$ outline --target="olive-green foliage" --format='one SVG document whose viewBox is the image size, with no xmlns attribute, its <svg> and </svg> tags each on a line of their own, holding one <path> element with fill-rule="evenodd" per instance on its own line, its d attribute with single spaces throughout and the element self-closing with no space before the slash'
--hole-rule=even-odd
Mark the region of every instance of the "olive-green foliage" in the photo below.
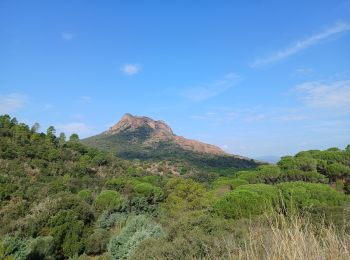
<svg viewBox="0 0 350 260">
<path fill-rule="evenodd" d="M 333 148 L 323 151 L 314 150 L 301 152 L 293 156 L 283 157 L 277 165 L 261 165 L 255 169 L 256 163 L 244 160 L 190 153 L 180 150 L 174 154 L 175 148 L 162 143 L 152 155 L 157 159 L 165 157 L 169 166 L 187 170 L 183 177 L 152 175 L 146 172 L 152 162 L 140 160 L 133 162 L 125 161 L 110 153 L 102 152 L 82 144 L 77 135 L 72 135 L 68 142 L 63 133 L 56 137 L 55 127 L 49 127 L 45 133 L 40 133 L 38 123 L 30 127 L 9 116 L 0 116 L 0 238 L 0 259 L 90 259 L 86 254 L 93 255 L 94 259 L 124 259 L 130 257 L 134 259 L 188 259 L 221 256 L 223 252 L 209 251 L 224 236 L 230 234 L 241 243 L 246 232 L 245 222 L 261 220 L 261 215 L 277 212 L 287 215 L 294 213 L 310 215 L 315 223 L 336 224 L 340 230 L 350 228 L 342 218 L 346 215 L 348 196 L 341 192 L 350 193 L 350 145 L 344 150 Z M 165 171 L 165 163 L 159 163 L 160 170 Z M 156 223 L 155 219 L 159 220 L 166 230 Z M 140 137 L 148 135 L 146 130 Z M 129 134 L 124 138 L 134 138 Z"/>
<path fill-rule="evenodd" d="M 96 197 L 95 202 L 95 207 L 99 210 L 115 210 L 119 209 L 122 205 L 123 201 L 123 199 L 120 194 L 116 191 L 112 190 L 104 190 Z"/>
<path fill-rule="evenodd" d="M 166 201 L 162 205 L 162 207 L 164 214 L 170 217 L 174 217 L 187 211 L 200 210 L 206 207 L 209 203 L 205 187 L 203 185 L 196 182 L 190 179 L 174 178 L 171 178 L 166 185 L 166 190 L 168 194 Z"/>
<path fill-rule="evenodd" d="M 344 194 L 337 191 L 328 186 L 329 185 L 311 183 L 299 182 L 291 182 L 287 183 L 282 183 L 277 185 L 283 197 L 284 208 L 293 212 L 298 211 L 303 211 L 311 209 L 317 207 L 325 207 L 340 206 L 344 204 L 348 199 Z"/>
<path fill-rule="evenodd" d="M 0 255 L 2 257 L 3 257 L 5 260 L 8 256 L 10 260 L 12 256 L 15 260 L 26 260 L 30 252 L 30 249 L 28 245 L 28 240 L 26 239 L 21 238 L 17 236 L 12 236 L 6 235 L 3 239 L 1 245 L 2 243 L 2 256 Z"/>
<path fill-rule="evenodd" d="M 93 200 L 92 194 L 91 190 L 87 189 L 82 189 L 84 190 L 81 190 L 77 193 L 78 197 L 79 197 L 88 203 L 91 204 Z"/>
<path fill-rule="evenodd" d="M 108 245 L 108 250 L 111 255 L 113 259 L 127 259 L 134 251 L 141 242 L 147 239 L 153 238 L 157 238 L 163 235 L 163 230 L 161 226 L 155 223 L 147 217 L 143 215 L 139 215 L 132 218 L 127 222 L 126 226 L 122 229 L 120 233 L 112 237 Z"/>
<path fill-rule="evenodd" d="M 96 229 L 87 239 L 85 243 L 85 252 L 90 255 L 97 255 L 102 253 L 106 251 L 107 245 L 109 238 L 109 232 L 103 229 Z"/>
<path fill-rule="evenodd" d="M 82 253 L 84 248 L 83 235 L 84 221 L 80 220 L 74 211 L 70 210 L 62 210 L 55 216 L 51 219 L 50 224 L 52 231 L 52 235 L 56 244 L 60 245 L 63 253 L 65 257 L 72 257 L 81 253 Z"/>
<path fill-rule="evenodd" d="M 54 252 L 55 254 L 55 249 L 54 238 L 51 236 L 40 236 L 36 238 L 31 240 L 29 244 L 30 252 L 27 258 L 31 260 L 37 260 L 42 259 L 49 260 L 53 260 L 55 259 Z"/>
<path fill-rule="evenodd" d="M 108 230 L 113 227 L 117 225 L 120 226 L 124 226 L 127 219 L 127 214 L 125 213 L 118 213 L 120 212 L 111 213 L 108 211 L 106 210 L 102 212 L 97 221 L 97 225 L 99 228 Z"/>
<path fill-rule="evenodd" d="M 282 172 L 277 182 L 303 181 L 317 183 L 327 183 L 328 179 L 322 174 L 315 171 L 307 171 L 307 172 L 297 169 L 294 169 L 290 170 L 286 170 Z"/>
<path fill-rule="evenodd" d="M 146 182 L 135 185 L 134 190 L 137 195 L 145 197 L 148 200 L 155 202 L 160 200 L 162 199 L 164 194 L 162 189 L 158 187 L 156 187 L 149 183 L 144 183 Z"/>
<path fill-rule="evenodd" d="M 209 254 L 214 260 L 216 255 L 222 255 L 224 252 L 214 252 L 215 245 L 219 239 L 229 235 L 231 235 L 240 240 L 248 228 L 244 223 L 234 223 L 233 221 L 220 218 L 214 218 L 207 214 L 202 214 L 198 212 L 195 214 L 185 214 L 175 221 L 171 222 L 167 232 L 165 236 L 159 239 L 150 239 L 141 243 L 130 258 L 134 260 L 139 259 L 207 259 Z"/>
<path fill-rule="evenodd" d="M 260 184 L 252 184 L 250 185 L 244 185 L 240 186 L 236 189 L 226 194 L 215 203 L 214 208 L 214 213 L 222 217 L 235 219 L 253 217 L 262 214 L 266 212 L 272 212 L 274 208 L 278 203 L 278 189 L 272 185 Z"/>
<path fill-rule="evenodd" d="M 214 189 L 218 189 L 225 186 L 229 188 L 229 190 L 232 190 L 242 185 L 248 184 L 248 181 L 245 180 L 240 178 L 236 178 L 220 177 L 214 182 L 213 183 L 213 187 Z"/>
<path fill-rule="evenodd" d="M 343 177 L 349 177 L 350 175 L 350 168 L 340 163 L 336 162 L 329 164 L 326 167 L 326 171 L 327 175 L 333 179 L 335 179 Z"/>
</svg>

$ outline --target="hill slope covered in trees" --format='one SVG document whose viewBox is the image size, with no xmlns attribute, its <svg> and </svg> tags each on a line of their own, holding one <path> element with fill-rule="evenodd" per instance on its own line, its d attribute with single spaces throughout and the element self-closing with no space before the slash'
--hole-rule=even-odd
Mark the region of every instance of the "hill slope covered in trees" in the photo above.
<svg viewBox="0 0 350 260">
<path fill-rule="evenodd" d="M 349 212 L 348 208 L 350 187 L 350 145 L 344 150 L 333 148 L 323 151 L 303 151 L 294 156 L 283 157 L 276 165 L 261 165 L 253 170 L 235 171 L 225 177 L 215 173 L 209 178 L 196 178 L 190 175 L 183 177 L 166 174 L 161 175 L 148 171 L 141 162 L 135 163 L 123 160 L 110 153 L 100 151 L 80 143 L 76 134 L 67 141 L 63 133 L 57 136 L 53 127 L 49 127 L 45 133 L 38 132 L 38 125 L 30 127 L 9 116 L 0 116 L 0 259 L 204 259 L 287 259 L 292 256 L 302 259 L 349 259 Z"/>
<path fill-rule="evenodd" d="M 157 121 L 147 117 L 133 116 L 130 114 L 125 114 L 119 122 L 103 133 L 82 140 L 83 143 L 102 150 L 116 153 L 120 157 L 127 159 L 136 159 L 153 162 L 169 162 L 175 167 L 172 167 L 174 173 L 185 174 L 183 173 L 210 171 L 221 169 L 245 169 L 254 168 L 261 164 L 251 159 L 236 155 L 228 154 L 218 147 L 175 135 L 169 126 L 161 120 Z"/>
</svg>

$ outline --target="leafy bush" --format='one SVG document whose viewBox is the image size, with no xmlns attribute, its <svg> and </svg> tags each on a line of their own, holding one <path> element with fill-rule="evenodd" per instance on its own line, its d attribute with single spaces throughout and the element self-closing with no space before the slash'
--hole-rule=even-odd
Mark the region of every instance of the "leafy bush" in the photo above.
<svg viewBox="0 0 350 260">
<path fill-rule="evenodd" d="M 95 202 L 95 207 L 99 210 L 115 210 L 121 207 L 123 202 L 123 198 L 121 196 L 117 191 L 109 190 L 104 190 L 96 197 Z"/>
<path fill-rule="evenodd" d="M 102 212 L 97 221 L 97 225 L 99 228 L 108 230 L 116 225 L 118 225 L 123 226 L 125 223 L 127 219 L 127 214 L 123 213 L 110 213 L 106 210 Z"/>
<path fill-rule="evenodd" d="M 137 184 L 134 188 L 134 192 L 135 191 L 137 195 L 143 196 L 148 200 L 153 202 L 154 203 L 162 199 L 164 194 L 161 188 L 151 185 L 153 184 L 147 183 L 139 183 L 141 184 Z"/>
<path fill-rule="evenodd" d="M 169 194 L 166 200 L 162 205 L 163 213 L 170 217 L 175 217 L 179 214 L 182 214 L 187 211 L 198 210 L 202 209 L 209 204 L 205 187 L 203 185 L 196 182 L 190 179 L 174 178 L 170 179 L 166 185 L 166 189 L 169 193 Z"/>
<path fill-rule="evenodd" d="M 284 206 L 288 210 L 293 212 L 298 211 L 303 211 L 308 210 L 314 207 L 323 207 L 340 206 L 344 204 L 348 199 L 344 194 L 339 192 L 324 184 L 320 184 L 300 182 L 290 182 L 288 183 L 282 183 L 277 185 L 281 192 L 283 197 Z"/>
<path fill-rule="evenodd" d="M 226 218 L 231 218 L 235 219 L 253 217 L 262 214 L 266 212 L 271 212 L 275 207 L 278 203 L 278 189 L 274 186 L 263 184 L 252 184 L 250 185 L 246 185 L 240 186 L 236 189 L 226 194 L 215 203 L 214 208 L 214 212 L 219 216 Z"/>
<path fill-rule="evenodd" d="M 55 258 L 55 247 L 54 238 L 51 236 L 40 236 L 36 238 L 31 240 L 29 244 L 30 252 L 27 258 L 31 260 L 44 259 L 50 260 L 54 260 Z"/>
<path fill-rule="evenodd" d="M 139 215 L 132 218 L 121 231 L 120 233 L 112 237 L 108 245 L 108 250 L 111 255 L 113 259 L 127 259 L 134 251 L 141 242 L 147 239 L 160 237 L 163 233 L 163 230 L 161 226 L 155 223 L 147 217 L 143 215 Z"/>
<path fill-rule="evenodd" d="M 213 183 L 213 188 L 216 189 L 220 188 L 221 187 L 226 186 L 231 190 L 232 190 L 242 185 L 246 185 L 249 182 L 243 179 L 238 178 L 234 178 L 220 177 Z"/>
<path fill-rule="evenodd" d="M 84 200 L 86 202 L 90 204 L 91 204 L 93 200 L 92 193 L 89 189 L 82 189 L 84 190 L 80 190 L 77 194 L 77 196 Z"/>
<path fill-rule="evenodd" d="M 82 252 L 83 250 L 83 243 L 82 239 L 84 224 L 84 222 L 78 219 L 78 217 L 74 211 L 70 210 L 61 210 L 51 219 L 50 224 L 52 231 L 52 235 L 56 244 L 59 245 L 62 250 L 63 254 L 67 257 L 72 257 Z"/>
<path fill-rule="evenodd" d="M 102 253 L 106 251 L 107 245 L 107 243 L 109 239 L 109 232 L 103 229 L 96 229 L 93 234 L 90 235 L 87 239 L 85 243 L 85 252 L 90 255 L 97 255 Z"/>
<path fill-rule="evenodd" d="M 19 237 L 15 236 L 6 235 L 3 239 L 2 242 L 2 252 L 4 259 L 12 257 L 17 260 L 26 260 L 30 252 L 30 249 L 28 245 L 28 241 Z"/>
</svg>

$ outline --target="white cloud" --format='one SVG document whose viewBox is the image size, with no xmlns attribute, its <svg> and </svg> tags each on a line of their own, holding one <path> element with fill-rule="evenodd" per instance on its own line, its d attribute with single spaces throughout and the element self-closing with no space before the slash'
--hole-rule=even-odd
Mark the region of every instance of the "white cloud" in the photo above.
<svg viewBox="0 0 350 260">
<path fill-rule="evenodd" d="M 293 72 L 291 76 L 308 76 L 312 74 L 313 73 L 313 69 L 309 68 L 299 68 L 297 69 Z"/>
<path fill-rule="evenodd" d="M 270 117 L 269 116 L 268 114 L 261 114 L 257 113 L 259 114 L 250 114 L 244 118 L 244 121 L 247 122 L 255 122 L 259 121 L 266 120 Z"/>
<path fill-rule="evenodd" d="M 288 115 L 283 115 L 272 118 L 274 120 L 281 121 L 279 122 L 284 122 L 299 121 L 308 119 L 308 116 L 304 115 L 292 114 L 286 114 Z"/>
<path fill-rule="evenodd" d="M 59 124 L 57 126 L 57 132 L 63 132 L 68 136 L 74 133 L 76 133 L 81 137 L 85 137 L 92 134 L 93 132 L 91 128 L 84 123 L 74 122 L 75 123 Z"/>
<path fill-rule="evenodd" d="M 13 112 L 23 107 L 27 101 L 27 97 L 24 95 L 16 93 L 12 93 L 10 94 L 4 95 L 0 95 L 0 114 L 4 114 Z"/>
<path fill-rule="evenodd" d="M 121 69 L 122 73 L 126 75 L 131 76 L 139 73 L 141 69 L 141 67 L 139 65 L 135 64 L 125 64 Z"/>
<path fill-rule="evenodd" d="M 189 88 L 185 90 L 182 92 L 182 96 L 183 96 L 193 101 L 203 101 L 212 98 L 221 94 L 236 85 L 240 78 L 240 76 L 234 73 L 228 73 L 223 79 L 208 83 L 201 86 Z"/>
<path fill-rule="evenodd" d="M 344 80 L 342 81 L 337 81 L 329 83 L 324 83 L 316 81 L 312 82 L 307 82 L 299 85 L 294 88 L 300 96 L 300 97 L 307 106 L 317 108 L 323 108 L 337 110 L 340 112 L 350 112 L 350 80 Z"/>
<path fill-rule="evenodd" d="M 318 43 L 332 36 L 340 33 L 345 32 L 350 30 L 350 23 L 336 23 L 336 24 L 317 34 L 311 36 L 305 39 L 298 41 L 289 47 L 278 51 L 270 55 L 263 58 L 256 59 L 251 66 L 253 68 L 262 66 L 273 63 L 288 57 L 300 51 Z"/>
<path fill-rule="evenodd" d="M 73 39 L 75 36 L 76 35 L 71 32 L 65 31 L 66 32 L 62 32 L 61 35 L 62 39 L 66 41 L 70 41 L 73 40 Z"/>
</svg>

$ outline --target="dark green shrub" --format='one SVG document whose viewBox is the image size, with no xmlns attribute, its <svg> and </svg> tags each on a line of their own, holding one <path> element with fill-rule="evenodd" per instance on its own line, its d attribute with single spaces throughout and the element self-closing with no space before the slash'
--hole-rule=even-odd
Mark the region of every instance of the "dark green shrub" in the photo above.
<svg viewBox="0 0 350 260">
<path fill-rule="evenodd" d="M 106 251 L 107 247 L 107 245 L 109 238 L 109 232 L 103 229 L 96 229 L 93 234 L 90 235 L 87 239 L 85 243 L 85 252 L 90 255 L 97 255 L 102 253 Z"/>
</svg>

